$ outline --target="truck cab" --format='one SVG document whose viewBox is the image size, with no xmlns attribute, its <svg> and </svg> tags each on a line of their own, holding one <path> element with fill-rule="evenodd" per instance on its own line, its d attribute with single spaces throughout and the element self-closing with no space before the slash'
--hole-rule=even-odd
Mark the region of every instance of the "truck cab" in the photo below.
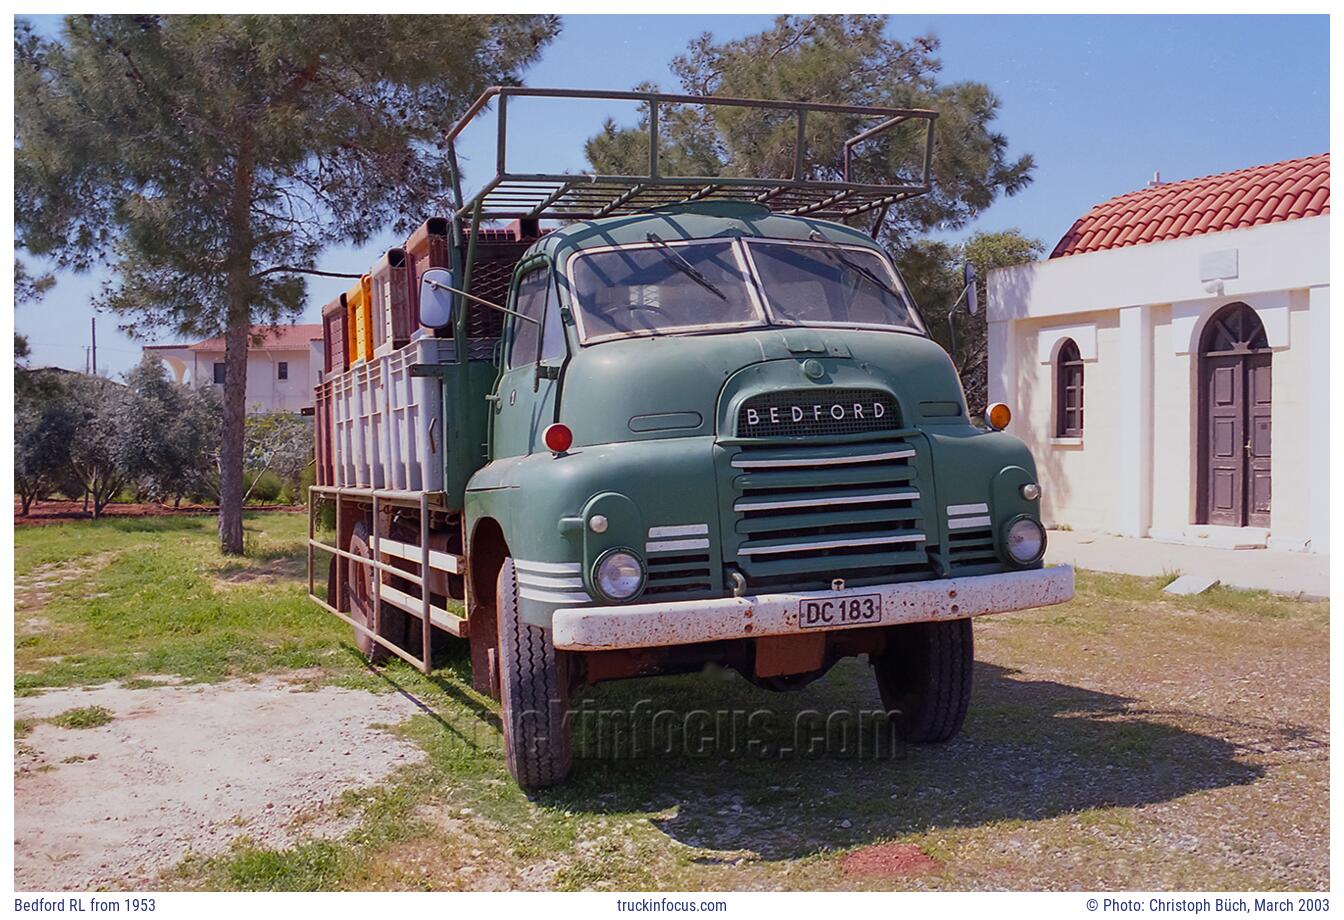
<svg viewBox="0 0 1344 920">
<path fill-rule="evenodd" d="M 398 615 L 410 626 L 419 606 L 425 667 L 434 625 L 471 641 L 474 682 L 501 700 L 507 763 L 521 786 L 534 789 L 561 782 L 573 766 L 566 712 L 582 687 L 611 679 L 691 671 L 715 662 L 770 690 L 800 690 L 846 656 L 867 655 L 895 732 L 910 742 L 944 742 L 959 731 L 970 696 L 974 616 L 1063 602 L 1074 594 L 1071 569 L 1045 566 L 1036 465 L 1021 441 L 974 418 L 951 359 L 933 340 L 889 254 L 864 231 L 802 208 L 772 209 L 756 193 L 649 204 L 570 220 L 533 241 L 514 265 L 503 304 L 490 302 L 470 290 L 470 235 L 458 265 L 423 273 L 416 296 L 423 319 L 465 341 L 467 309 L 490 309 L 503 319 L 484 378 L 457 358 L 416 372 L 441 384 L 445 437 L 482 448 L 445 453 L 442 491 L 420 500 L 419 523 L 387 515 L 393 492 L 374 488 L 346 513 L 323 607 L 350 615 L 362 587 L 365 615 L 342 617 L 383 640 L 382 584 L 401 597 Z"/>
</svg>

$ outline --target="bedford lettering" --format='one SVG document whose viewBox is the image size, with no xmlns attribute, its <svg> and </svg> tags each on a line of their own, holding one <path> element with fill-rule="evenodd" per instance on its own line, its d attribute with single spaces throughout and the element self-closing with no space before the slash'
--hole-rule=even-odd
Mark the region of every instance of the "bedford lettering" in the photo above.
<svg viewBox="0 0 1344 920">
<path fill-rule="evenodd" d="M 886 412 L 885 406 L 878 401 L 870 405 L 864 403 L 842 404 L 815 404 L 809 407 L 795 406 L 787 407 L 788 419 L 795 423 L 800 423 L 810 414 L 814 421 L 826 415 L 837 421 L 843 421 L 848 419 L 861 420 L 877 420 L 883 418 Z M 763 421 L 761 411 L 753 408 L 746 408 L 747 426 L 756 426 Z M 782 423 L 780 407 L 772 407 L 767 410 L 769 424 L 776 425 Z"/>
</svg>

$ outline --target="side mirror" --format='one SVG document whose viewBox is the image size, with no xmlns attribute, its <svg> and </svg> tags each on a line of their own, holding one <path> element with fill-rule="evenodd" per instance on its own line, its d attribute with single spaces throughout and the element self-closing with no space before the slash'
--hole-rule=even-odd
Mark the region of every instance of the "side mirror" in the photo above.
<svg viewBox="0 0 1344 920">
<path fill-rule="evenodd" d="M 442 329 L 453 324 L 456 295 L 453 290 L 456 286 L 452 272 L 441 267 L 425 270 L 420 280 L 419 303 L 419 322 L 422 326 L 435 329 Z"/>
<path fill-rule="evenodd" d="M 964 265 L 964 278 L 966 286 L 966 294 L 968 311 L 972 316 L 978 313 L 978 289 L 976 283 L 976 273 L 973 264 L 968 261 Z"/>
</svg>

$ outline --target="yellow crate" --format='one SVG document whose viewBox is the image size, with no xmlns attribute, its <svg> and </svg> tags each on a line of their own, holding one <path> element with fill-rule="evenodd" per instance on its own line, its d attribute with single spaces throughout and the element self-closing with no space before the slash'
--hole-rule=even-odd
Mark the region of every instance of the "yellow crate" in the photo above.
<svg viewBox="0 0 1344 920">
<path fill-rule="evenodd" d="M 343 297 L 346 307 L 347 359 L 351 365 L 372 358 L 374 349 L 373 338 L 371 275 L 365 274 Z"/>
</svg>

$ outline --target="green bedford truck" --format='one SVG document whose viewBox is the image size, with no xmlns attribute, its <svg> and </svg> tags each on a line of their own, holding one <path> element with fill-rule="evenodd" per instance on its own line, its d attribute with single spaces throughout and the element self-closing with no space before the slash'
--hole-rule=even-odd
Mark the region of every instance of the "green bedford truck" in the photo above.
<svg viewBox="0 0 1344 920">
<path fill-rule="evenodd" d="M 944 742 L 960 730 L 971 691 L 974 616 L 1063 602 L 1074 595 L 1071 568 L 1045 566 L 1036 465 L 1020 440 L 973 420 L 952 361 L 933 340 L 890 257 L 867 233 L 835 220 L 867 215 L 927 188 L 928 140 L 923 184 L 865 184 L 846 176 L 816 180 L 802 162 L 788 180 L 658 177 L 594 177 L 518 175 L 505 170 L 455 213 L 452 266 L 414 274 L 420 325 L 467 346 L 468 360 L 415 365 L 416 376 L 440 384 L 444 469 L 434 489 L 393 489 L 380 482 L 318 486 L 314 499 L 337 502 L 336 546 L 313 538 L 311 546 L 332 556 L 322 606 L 353 624 L 366 651 L 399 654 L 427 669 L 436 631 L 469 638 L 477 685 L 501 699 L 508 769 L 524 789 L 555 785 L 571 771 L 568 702 L 581 687 L 610 679 L 694 670 L 716 661 L 766 689 L 800 689 L 846 656 L 867 655 L 895 730 L 910 742 Z M 470 279 L 483 214 L 524 219 L 553 216 L 566 222 L 525 247 L 508 277 L 506 304 L 490 301 Z M 714 104 L 769 107 L 802 120 L 817 112 L 932 126 L 933 113 L 716 99 Z M 492 353 L 469 347 L 482 312 L 503 320 Z M 640 93 L 600 95 L 636 99 L 653 111 L 650 149 L 658 149 L 656 111 L 689 98 Z M 509 96 L 561 92 L 514 88 L 490 91 L 503 121 Z"/>
</svg>

